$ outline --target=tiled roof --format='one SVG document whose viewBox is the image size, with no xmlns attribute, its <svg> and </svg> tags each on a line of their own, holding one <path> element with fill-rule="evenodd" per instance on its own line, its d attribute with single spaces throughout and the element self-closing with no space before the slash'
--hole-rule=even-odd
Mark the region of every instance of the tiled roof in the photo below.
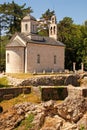
<svg viewBox="0 0 87 130">
<path fill-rule="evenodd" d="M 64 47 L 65 45 L 61 42 L 49 37 L 39 36 L 39 37 L 41 37 L 38 41 L 37 39 L 33 39 L 28 37 L 30 35 L 27 35 L 23 33 L 16 33 L 16 35 L 15 36 L 17 36 L 18 35 L 25 43 L 32 43 L 32 44 L 43 44 L 43 45 L 61 46 Z M 22 42 L 17 39 L 14 40 L 14 38 L 12 38 L 11 42 L 7 45 L 7 47 L 10 47 L 10 46 L 25 46 Z M 32 35 L 37 36 L 38 37 L 38 35 L 34 35 L 33 33 Z M 14 37 L 14 36 L 13 36 Z"/>
<path fill-rule="evenodd" d="M 24 40 L 24 41 L 29 42 L 40 44 L 44 44 L 47 45 L 45 44 L 49 45 L 60 46 L 65 46 L 63 43 L 52 38 L 48 37 L 41 36 L 42 38 L 42 40 L 40 40 L 30 39 L 29 37 L 22 33 L 17 34 Z M 38 36 L 37 34 L 36 36 Z"/>
</svg>

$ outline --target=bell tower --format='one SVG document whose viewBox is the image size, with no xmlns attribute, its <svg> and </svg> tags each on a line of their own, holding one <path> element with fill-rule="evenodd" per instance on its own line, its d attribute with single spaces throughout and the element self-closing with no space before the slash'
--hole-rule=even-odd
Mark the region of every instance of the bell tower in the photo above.
<svg viewBox="0 0 87 130">
<path fill-rule="evenodd" d="M 53 39 L 57 40 L 57 27 L 56 16 L 54 14 L 51 18 L 51 22 L 49 26 L 49 37 L 53 38 Z"/>
</svg>

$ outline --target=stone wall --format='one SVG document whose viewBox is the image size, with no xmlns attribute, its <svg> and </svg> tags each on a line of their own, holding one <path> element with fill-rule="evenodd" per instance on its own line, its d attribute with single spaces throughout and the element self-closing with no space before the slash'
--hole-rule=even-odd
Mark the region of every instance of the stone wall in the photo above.
<svg viewBox="0 0 87 130">
<path fill-rule="evenodd" d="M 87 87 L 72 87 L 71 84 L 68 88 L 68 96 L 73 97 L 87 97 Z"/>
<path fill-rule="evenodd" d="M 87 89 L 85 86 L 84 88 L 78 87 L 74 87 L 70 85 L 67 87 L 61 87 L 45 86 L 41 87 L 41 97 L 42 101 L 55 100 L 63 100 L 67 97 L 82 97 L 86 98 L 87 96 Z M 12 98 L 17 97 L 19 95 L 23 93 L 25 94 L 29 94 L 31 92 L 31 88 L 29 87 L 20 87 L 18 88 L 8 88 L 0 89 L 0 101 L 4 100 L 8 100 Z"/>
<path fill-rule="evenodd" d="M 56 87 L 58 88 L 54 87 L 50 86 L 52 87 L 42 87 L 41 90 L 41 97 L 43 101 L 52 100 L 64 100 L 68 95 L 67 87 Z"/>
<path fill-rule="evenodd" d="M 47 45 L 43 44 L 45 45 L 39 44 L 40 45 L 30 43 L 28 44 L 27 53 L 27 60 L 28 58 L 27 65 L 27 71 L 33 73 L 34 71 L 38 72 L 42 72 L 44 71 L 48 72 L 52 72 L 52 69 L 54 72 L 58 72 L 60 70 L 64 70 L 64 47 L 60 46 L 55 46 Z M 38 53 L 40 56 L 40 62 L 38 65 L 37 61 L 37 57 Z M 54 56 L 56 56 L 56 64 L 54 64 Z"/>
<path fill-rule="evenodd" d="M 64 76 L 65 75 L 61 76 L 62 75 L 58 76 L 57 75 L 55 76 L 39 76 L 27 79 L 23 80 L 19 85 L 20 86 L 68 86 L 70 84 L 74 86 L 80 86 L 80 81 L 79 83 L 80 76 L 76 75 Z"/>
<path fill-rule="evenodd" d="M 31 92 L 31 88 L 29 87 L 21 87 L 17 88 L 1 88 L 0 91 L 0 101 L 4 100 L 8 100 L 18 96 L 19 95 L 23 93 L 25 94 L 29 94 Z"/>
<path fill-rule="evenodd" d="M 74 87 L 70 85 L 67 87 L 51 87 L 53 86 L 48 87 L 44 86 L 45 87 L 41 87 L 41 97 L 43 101 L 54 100 L 63 100 L 67 97 L 69 96 L 70 97 L 85 97 L 83 98 L 87 97 L 87 88 L 86 87 L 84 88 L 78 87 Z"/>
</svg>

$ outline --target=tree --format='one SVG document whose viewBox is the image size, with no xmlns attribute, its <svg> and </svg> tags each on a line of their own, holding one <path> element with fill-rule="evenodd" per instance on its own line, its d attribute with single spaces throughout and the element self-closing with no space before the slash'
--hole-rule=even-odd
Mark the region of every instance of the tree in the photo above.
<svg viewBox="0 0 87 130">
<path fill-rule="evenodd" d="M 21 5 L 21 6 L 17 4 L 13 1 L 11 2 L 13 3 L 8 3 L 0 4 L 0 71 L 6 70 L 5 69 L 5 47 L 9 39 L 12 35 L 13 34 L 16 32 L 19 32 L 21 29 L 21 19 L 26 15 L 29 13 L 33 12 L 32 11 L 31 7 L 25 8 L 25 6 L 26 4 Z M 1 30 L 3 30 L 2 33 L 4 30 L 4 35 L 5 33 L 8 35 L 4 36 L 1 36 Z"/>
<path fill-rule="evenodd" d="M 84 22 L 85 26 L 86 28 L 87 26 L 87 20 Z"/>
<path fill-rule="evenodd" d="M 47 21 L 51 20 L 51 17 L 56 13 L 54 11 L 50 11 L 50 9 L 46 10 L 46 11 L 43 15 L 42 13 L 42 17 L 39 19 L 43 19 Z"/>
<path fill-rule="evenodd" d="M 84 63 L 84 69 L 87 70 L 87 25 L 85 20 L 84 24 L 85 23 L 84 25 L 80 25 L 80 30 L 82 35 L 78 49 L 77 55 L 78 53 L 78 59 L 79 61 Z"/>
<path fill-rule="evenodd" d="M 2 20 L 2 29 L 6 30 L 6 33 L 10 35 L 14 34 L 16 32 L 20 31 L 20 27 L 21 23 L 20 25 L 21 20 L 27 13 L 31 13 L 32 11 L 31 7 L 25 8 L 25 5 L 27 4 L 24 4 L 21 6 L 17 4 L 13 1 L 11 2 L 13 3 L 9 3 L 5 4 L 7 3 L 1 4 L 0 5 L 0 16 Z"/>
<path fill-rule="evenodd" d="M 38 34 L 46 36 L 50 35 L 49 34 L 49 30 L 48 26 L 50 22 L 51 18 L 55 13 L 54 11 L 50 11 L 50 9 L 47 9 L 49 10 L 45 10 L 47 11 L 43 14 L 42 15 L 39 22 L 38 30 Z"/>
<path fill-rule="evenodd" d="M 82 44 L 80 44 L 78 51 L 78 57 L 79 61 L 80 61 L 84 63 L 84 69 L 87 70 L 87 38 L 84 38 Z"/>
<path fill-rule="evenodd" d="M 72 66 L 73 62 L 77 62 L 77 68 L 79 68 L 79 67 L 78 63 L 79 64 L 77 52 L 78 52 L 79 45 L 81 41 L 82 34 L 81 33 L 80 27 L 79 25 L 75 25 L 73 22 L 72 18 L 66 17 L 61 21 L 59 22 L 58 27 L 58 40 L 59 40 L 64 43 L 66 47 L 65 50 L 65 68 L 68 69 L 72 70 Z"/>
</svg>

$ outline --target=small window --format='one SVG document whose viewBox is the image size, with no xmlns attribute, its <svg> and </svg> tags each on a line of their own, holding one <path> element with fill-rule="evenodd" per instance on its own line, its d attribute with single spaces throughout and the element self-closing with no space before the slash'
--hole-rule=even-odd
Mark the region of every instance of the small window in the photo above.
<svg viewBox="0 0 87 130">
<path fill-rule="evenodd" d="M 54 55 L 54 64 L 56 64 L 56 55 Z"/>
<path fill-rule="evenodd" d="M 27 32 L 28 28 L 28 24 L 25 24 L 25 29 Z"/>
<path fill-rule="evenodd" d="M 52 19 L 52 23 L 56 22 L 55 21 L 53 17 Z"/>
<path fill-rule="evenodd" d="M 7 63 L 9 63 L 9 53 L 7 53 Z"/>
<path fill-rule="evenodd" d="M 51 36 L 52 34 L 52 28 L 51 26 L 50 30 Z"/>
<path fill-rule="evenodd" d="M 55 25 L 54 27 L 54 35 L 55 33 Z"/>
<path fill-rule="evenodd" d="M 38 53 L 37 58 L 37 62 L 39 65 L 40 61 L 40 55 Z"/>
</svg>

